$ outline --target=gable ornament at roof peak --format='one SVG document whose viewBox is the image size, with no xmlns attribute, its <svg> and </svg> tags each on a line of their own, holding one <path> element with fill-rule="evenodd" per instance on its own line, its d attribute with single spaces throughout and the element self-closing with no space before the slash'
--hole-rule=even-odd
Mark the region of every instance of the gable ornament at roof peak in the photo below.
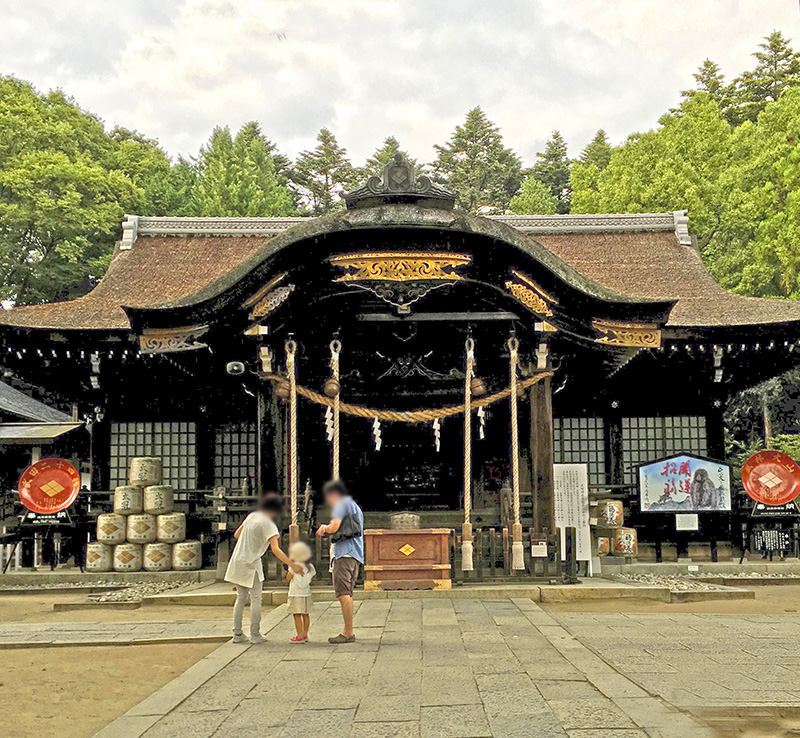
<svg viewBox="0 0 800 738">
<path fill-rule="evenodd" d="M 417 176 L 414 166 L 398 152 L 384 167 L 380 177 L 372 176 L 364 184 L 343 196 L 347 209 L 365 208 L 397 203 L 416 204 L 447 210 L 453 210 L 458 195 L 432 182 L 428 177 L 423 175 Z"/>
</svg>

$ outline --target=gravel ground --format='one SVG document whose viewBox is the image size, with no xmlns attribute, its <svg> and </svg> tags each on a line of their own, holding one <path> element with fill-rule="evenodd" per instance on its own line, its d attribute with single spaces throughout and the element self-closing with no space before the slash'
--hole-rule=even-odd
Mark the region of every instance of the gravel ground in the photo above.
<svg viewBox="0 0 800 738">
<path fill-rule="evenodd" d="M 740 571 L 733 573 L 729 573 L 719 574 L 712 572 L 701 573 L 699 572 L 686 575 L 695 578 L 714 576 L 722 576 L 726 578 L 758 578 L 781 579 L 800 579 L 800 574 L 775 572 L 745 572 Z"/>
<path fill-rule="evenodd" d="M 88 595 L 91 600 L 99 602 L 139 602 L 145 597 L 162 593 L 168 591 L 183 588 L 187 586 L 187 582 L 147 582 L 145 583 L 134 583 L 124 589 Z"/>
<path fill-rule="evenodd" d="M 686 576 L 669 575 L 639 574 L 628 574 L 620 574 L 618 579 L 629 582 L 653 586 L 662 586 L 669 587 L 671 591 L 712 591 L 721 589 L 718 586 L 694 580 Z"/>
<path fill-rule="evenodd" d="M 20 584 L 8 584 L 4 583 L 0 585 L 3 590 L 15 590 L 26 591 L 42 589 L 63 589 L 67 590 L 76 587 L 76 582 L 40 582 L 42 583 Z M 85 587 L 118 586 L 122 583 L 118 581 L 98 580 L 85 579 L 80 581 L 80 586 Z"/>
</svg>

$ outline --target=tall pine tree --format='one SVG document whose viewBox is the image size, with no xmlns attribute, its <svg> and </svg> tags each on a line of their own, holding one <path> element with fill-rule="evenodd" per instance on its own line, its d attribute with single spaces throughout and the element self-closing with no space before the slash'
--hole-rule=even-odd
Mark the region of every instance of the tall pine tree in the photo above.
<svg viewBox="0 0 800 738">
<path fill-rule="evenodd" d="M 567 145 L 559 131 L 554 131 L 551 137 L 546 143 L 544 151 L 537 153 L 537 161 L 529 171 L 531 175 L 535 177 L 546 186 L 558 201 L 557 213 L 568 213 L 570 209 L 571 192 L 570 181 L 570 171 L 571 163 L 567 155 Z"/>
<path fill-rule="evenodd" d="M 570 185 L 571 191 L 570 212 L 581 213 L 597 212 L 600 206 L 599 191 L 599 175 L 608 165 L 611 159 L 613 149 L 608 141 L 607 135 L 604 130 L 599 129 L 592 141 L 583 149 L 580 157 L 572 166 L 570 170 Z"/>
<path fill-rule="evenodd" d="M 431 165 L 433 179 L 459 193 L 459 206 L 471 212 L 492 213 L 503 212 L 508 209 L 510 200 L 518 190 L 522 176 L 520 160 L 512 150 L 504 146 L 500 129 L 490 121 L 479 106 L 468 112 L 464 125 L 457 125 L 449 141 L 443 145 L 436 145 L 437 158 Z"/>
<path fill-rule="evenodd" d="M 380 176 L 386 164 L 393 158 L 396 153 L 400 153 L 404 159 L 414 166 L 419 171 L 420 168 L 417 163 L 417 160 L 409 156 L 407 152 L 400 149 L 400 142 L 393 136 L 389 136 L 384 141 L 381 147 L 377 149 L 369 159 L 368 158 L 365 165 L 359 172 L 360 178 L 365 179 L 371 176 Z"/>
<path fill-rule="evenodd" d="M 302 200 L 308 209 L 315 215 L 322 215 L 339 209 L 342 205 L 341 193 L 353 187 L 357 177 L 345 149 L 340 146 L 330 130 L 322 128 L 317 137 L 317 146 L 312 150 L 303 151 L 297 159 L 294 170 L 294 181 L 299 188 Z"/>
<path fill-rule="evenodd" d="M 293 214 L 294 209 L 292 196 L 287 187 L 279 182 L 273 159 L 274 146 L 263 136 L 257 123 L 251 122 L 244 125 L 233 139 L 228 128 L 215 128 L 208 144 L 201 149 L 196 166 L 197 175 L 192 198 L 195 214 L 203 216 L 277 216 Z"/>
<path fill-rule="evenodd" d="M 753 56 L 758 60 L 755 68 L 744 73 L 734 81 L 727 91 L 731 104 L 726 116 L 735 125 L 747 120 L 755 121 L 768 102 L 777 100 L 785 89 L 800 85 L 800 54 L 793 49 L 781 32 L 777 30 L 768 35 Z"/>
<path fill-rule="evenodd" d="M 681 93 L 683 97 L 690 97 L 697 92 L 705 92 L 713 99 L 721 103 L 726 93 L 726 88 L 724 78 L 719 66 L 714 62 L 709 59 L 705 59 L 702 64 L 693 75 L 696 83 L 695 89 L 690 90 L 686 90 Z"/>
</svg>

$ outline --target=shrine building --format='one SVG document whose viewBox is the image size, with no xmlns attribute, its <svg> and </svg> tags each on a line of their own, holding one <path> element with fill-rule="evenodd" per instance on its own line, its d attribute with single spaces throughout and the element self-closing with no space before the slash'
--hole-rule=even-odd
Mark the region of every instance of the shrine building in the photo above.
<svg viewBox="0 0 800 738">
<path fill-rule="evenodd" d="M 724 460 L 723 408 L 730 395 L 796 366 L 800 357 L 800 303 L 740 296 L 722 289 L 707 272 L 688 228 L 687 212 L 605 215 L 477 216 L 454 209 L 455 197 L 398 159 L 345 198 L 346 209 L 322 217 L 216 218 L 126 216 L 108 272 L 91 292 L 75 300 L 0 310 L 0 363 L 8 373 L 59 398 L 60 411 L 76 405 L 87 441 L 79 452 L 94 490 L 108 490 L 125 483 L 132 456 L 161 456 L 165 482 L 180 490 L 277 490 L 318 489 L 332 475 L 331 410 L 337 409 L 339 472 L 367 513 L 367 527 L 382 527 L 388 511 L 416 511 L 427 526 L 459 528 L 464 504 L 464 415 L 446 410 L 465 406 L 465 374 L 472 398 L 502 396 L 475 408 L 471 418 L 469 500 L 472 527 L 513 525 L 513 514 L 504 509 L 501 490 L 514 473 L 509 428 L 509 351 L 518 351 L 517 396 L 519 522 L 527 532 L 553 530 L 553 463 L 588 463 L 590 490 L 625 493 L 626 513 L 644 543 L 659 536 L 654 518 L 638 511 L 636 465 L 680 452 Z M 732 516 L 727 513 L 702 530 L 704 539 L 731 540 Z M 26 459 L 6 471 L 6 487 L 13 487 Z M 334 353 L 339 392 L 330 387 Z M 291 396 L 297 390 L 292 438 Z M 467 375 L 467 346 L 475 359 Z"/>
</svg>

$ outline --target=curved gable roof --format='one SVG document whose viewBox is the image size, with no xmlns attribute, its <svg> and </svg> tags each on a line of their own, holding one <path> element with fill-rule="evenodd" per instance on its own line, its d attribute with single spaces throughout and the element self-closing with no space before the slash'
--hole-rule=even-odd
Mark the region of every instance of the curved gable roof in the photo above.
<svg viewBox="0 0 800 738">
<path fill-rule="evenodd" d="M 464 232 L 479 232 L 512 242 L 552 270 L 579 283 L 604 299 L 678 300 L 667 325 L 678 327 L 750 326 L 800 322 L 800 302 L 744 297 L 726 291 L 713 280 L 689 240 L 682 214 L 478 217 L 439 211 L 426 227 L 441 227 L 441 217 L 458 218 Z M 355 227 L 373 209 L 317 218 L 127 218 L 123 237 L 105 276 L 94 290 L 81 298 L 66 302 L 21 307 L 0 311 L 0 324 L 34 329 L 124 331 L 131 330 L 123 305 L 136 310 L 169 305 L 182 306 L 224 288 L 252 268 L 288 238 L 292 243 L 317 232 L 328 232 L 332 223 L 343 229 Z M 372 226 L 398 224 L 386 208 Z"/>
</svg>

